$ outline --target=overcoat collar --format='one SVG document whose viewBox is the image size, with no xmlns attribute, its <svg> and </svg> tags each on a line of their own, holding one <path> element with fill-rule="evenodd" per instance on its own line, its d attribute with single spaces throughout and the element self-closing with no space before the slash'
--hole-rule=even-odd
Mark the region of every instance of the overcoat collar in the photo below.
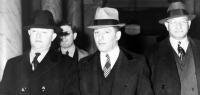
<svg viewBox="0 0 200 95">
<path fill-rule="evenodd" d="M 128 80 L 130 80 L 130 76 L 133 76 L 131 75 L 130 75 L 130 71 L 131 73 L 133 69 L 132 66 L 128 65 L 132 63 L 130 62 L 136 61 L 132 58 L 131 57 L 131 56 L 127 54 L 126 53 L 125 51 L 121 50 L 120 53 L 119 57 L 117 61 L 118 63 L 119 61 L 118 69 L 115 74 L 115 79 L 113 83 L 112 95 L 121 95 L 121 94 L 125 88 L 129 86 L 129 83 L 127 82 L 131 82 Z"/>
<path fill-rule="evenodd" d="M 169 38 L 166 38 L 165 40 L 160 43 L 158 49 L 159 47 L 158 51 L 159 53 L 158 55 L 159 59 L 158 57 L 159 62 L 158 62 L 161 66 L 165 66 L 162 68 L 165 72 L 165 70 L 168 71 L 170 69 L 171 72 L 175 72 L 176 73 L 172 75 L 174 75 L 173 77 L 177 78 L 179 77 L 178 75 L 178 71 L 176 67 L 176 63 L 174 55 L 174 51 L 175 52 L 170 43 Z"/>
</svg>

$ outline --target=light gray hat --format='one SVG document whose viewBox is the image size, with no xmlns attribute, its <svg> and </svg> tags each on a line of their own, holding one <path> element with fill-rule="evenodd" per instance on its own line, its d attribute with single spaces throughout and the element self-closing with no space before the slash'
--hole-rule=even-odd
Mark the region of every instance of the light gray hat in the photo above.
<svg viewBox="0 0 200 95">
<path fill-rule="evenodd" d="M 115 26 L 122 27 L 126 25 L 123 23 L 119 23 L 119 17 L 118 10 L 114 8 L 106 7 L 102 8 L 98 7 L 100 8 L 97 8 L 94 20 L 94 25 L 89 26 L 88 28 L 94 29 L 108 27 Z"/>
</svg>

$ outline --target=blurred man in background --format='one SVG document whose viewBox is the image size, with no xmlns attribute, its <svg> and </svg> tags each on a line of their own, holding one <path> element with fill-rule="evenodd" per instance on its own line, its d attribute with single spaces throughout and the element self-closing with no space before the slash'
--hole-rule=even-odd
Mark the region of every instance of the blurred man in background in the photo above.
<svg viewBox="0 0 200 95">
<path fill-rule="evenodd" d="M 76 46 L 74 41 L 76 40 L 78 34 L 77 32 L 77 28 L 72 26 L 71 24 L 64 23 L 59 27 L 63 30 L 62 31 L 59 35 L 60 41 L 60 47 L 59 49 L 62 54 L 73 59 L 78 62 L 81 58 L 88 56 L 88 52 L 84 50 L 79 48 Z"/>
</svg>

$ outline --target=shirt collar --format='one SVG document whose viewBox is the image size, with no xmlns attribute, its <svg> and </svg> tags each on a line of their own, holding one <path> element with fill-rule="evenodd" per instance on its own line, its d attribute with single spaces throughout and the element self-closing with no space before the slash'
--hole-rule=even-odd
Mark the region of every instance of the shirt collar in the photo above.
<svg viewBox="0 0 200 95">
<path fill-rule="evenodd" d="M 169 38 L 170 42 L 171 45 L 178 55 L 178 49 L 177 51 L 178 45 L 178 43 L 181 42 L 180 46 L 184 49 L 185 53 L 188 47 L 189 41 L 187 35 L 184 39 L 180 40 L 175 39 L 171 37 Z"/>
<path fill-rule="evenodd" d="M 68 50 L 69 54 L 67 54 L 71 57 L 73 57 L 76 49 L 76 46 L 75 45 L 71 46 L 71 47 L 66 49 L 62 48 L 61 47 L 61 52 L 67 52 Z"/>
<path fill-rule="evenodd" d="M 101 64 L 102 69 L 103 69 L 105 65 L 107 60 L 106 55 L 107 53 L 109 55 L 111 64 L 111 67 L 112 69 L 117 60 L 120 52 L 120 50 L 118 46 L 117 46 L 112 50 L 111 51 L 104 53 L 106 52 L 100 52 L 100 56 Z"/>
<path fill-rule="evenodd" d="M 38 60 L 39 64 L 45 56 L 49 50 L 45 50 L 41 52 L 36 52 L 38 51 L 31 50 L 29 56 L 30 54 L 30 62 L 32 65 L 32 62 L 35 56 L 35 53 L 40 53 L 40 57 L 39 55 Z"/>
</svg>

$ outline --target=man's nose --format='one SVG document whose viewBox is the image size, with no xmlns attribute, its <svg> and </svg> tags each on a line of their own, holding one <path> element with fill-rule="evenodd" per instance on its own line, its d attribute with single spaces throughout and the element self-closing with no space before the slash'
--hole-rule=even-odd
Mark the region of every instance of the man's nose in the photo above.
<svg viewBox="0 0 200 95">
<path fill-rule="evenodd" d="M 63 41 L 66 41 L 67 39 L 67 38 L 63 36 L 64 37 L 61 37 L 62 42 Z"/>
<path fill-rule="evenodd" d="M 104 39 L 104 34 L 99 34 L 99 39 L 100 41 Z"/>
<path fill-rule="evenodd" d="M 182 28 L 182 24 L 180 23 L 179 22 L 176 26 L 176 29 L 181 29 Z"/>
<path fill-rule="evenodd" d="M 36 38 L 41 38 L 41 33 L 39 32 L 36 33 Z"/>
</svg>

